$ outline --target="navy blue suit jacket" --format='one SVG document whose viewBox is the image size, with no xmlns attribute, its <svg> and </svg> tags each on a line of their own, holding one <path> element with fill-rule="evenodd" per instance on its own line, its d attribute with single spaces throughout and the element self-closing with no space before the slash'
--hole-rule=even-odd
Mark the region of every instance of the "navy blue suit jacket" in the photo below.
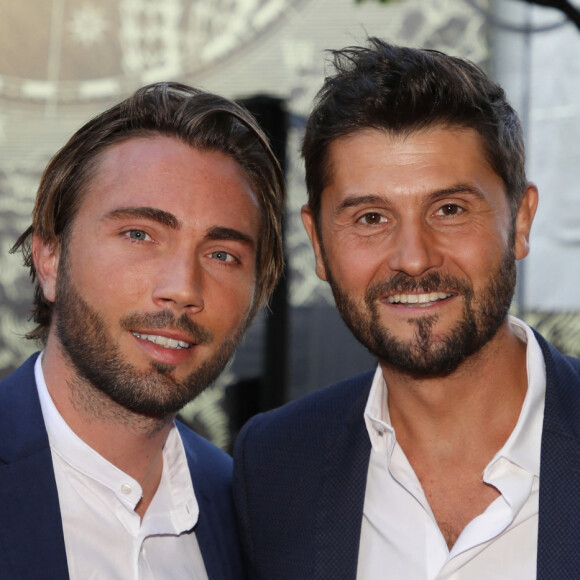
<svg viewBox="0 0 580 580">
<path fill-rule="evenodd" d="M 8 580 L 59 580 L 69 579 L 58 496 L 47 433 L 45 428 L 34 377 L 35 355 L 9 377 L 0 383 L 0 578 Z M 231 495 L 231 459 L 223 452 L 178 422 L 200 511 L 195 531 L 208 575 L 210 580 L 241 579 L 244 575 Z"/>
<path fill-rule="evenodd" d="M 234 492 L 243 544 L 251 578 L 263 580 L 355 580 L 367 471 L 371 448 L 363 416 L 373 376 L 370 372 L 322 390 L 274 411 L 253 418 L 238 437 L 234 458 Z M 547 384 L 541 455 L 537 579 L 548 580 L 580 578 L 580 361 L 563 356 L 538 335 L 546 362 Z"/>
</svg>

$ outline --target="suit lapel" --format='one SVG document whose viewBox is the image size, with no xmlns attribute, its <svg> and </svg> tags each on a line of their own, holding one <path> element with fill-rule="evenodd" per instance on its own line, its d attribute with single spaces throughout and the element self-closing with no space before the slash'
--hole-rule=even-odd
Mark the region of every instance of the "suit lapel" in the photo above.
<svg viewBox="0 0 580 580">
<path fill-rule="evenodd" d="M 0 384 L 0 523 L 0 558 L 2 562 L 2 574 L 12 578 L 49 578 L 57 580 L 68 578 L 68 571 L 58 496 L 52 463 L 51 453 L 36 389 L 33 370 L 36 356 L 33 356 L 12 375 Z"/>
<path fill-rule="evenodd" d="M 243 578 L 243 572 L 241 568 L 242 560 L 234 515 L 233 498 L 229 487 L 229 493 L 223 494 L 222 490 L 214 488 L 211 477 L 208 476 L 208 470 L 218 469 L 217 465 L 212 465 L 212 460 L 201 449 L 196 447 L 192 438 L 182 436 L 195 494 L 199 509 L 198 521 L 195 527 L 195 532 L 209 580 L 225 578 L 235 580 Z M 178 427 L 181 432 L 188 429 L 178 422 Z"/>
<path fill-rule="evenodd" d="M 204 490 L 200 490 L 200 483 L 198 477 L 194 487 L 199 508 L 199 515 L 197 524 L 195 528 L 195 533 L 203 558 L 207 574 L 209 579 L 216 578 L 225 577 L 223 567 L 223 560 L 219 556 L 219 547 L 224 544 L 220 542 L 221 538 L 216 537 L 216 533 L 218 526 L 212 526 L 211 523 L 215 516 L 212 512 L 213 508 L 211 500 Z"/>
<path fill-rule="evenodd" d="M 554 578 L 577 578 L 580 568 L 580 450 L 579 435 L 580 421 L 580 372 L 579 363 L 566 358 L 538 336 L 544 354 L 547 382 L 541 454 L 537 578 L 546 580 Z"/>
<path fill-rule="evenodd" d="M 219 556 L 219 546 L 223 546 L 223 539 L 216 537 L 217 531 L 220 527 L 211 524 L 216 516 L 211 500 L 211 495 L 207 492 L 205 479 L 200 473 L 199 459 L 196 453 L 190 447 L 186 450 L 195 494 L 199 509 L 199 514 L 197 523 L 195 527 L 195 533 L 202 555 L 207 574 L 209 579 L 227 577 L 224 573 L 222 560 Z"/>
<path fill-rule="evenodd" d="M 359 385 L 352 385 L 353 391 L 359 395 L 346 414 L 342 416 L 338 430 L 328 429 L 325 455 L 322 459 L 322 492 L 317 512 L 315 533 L 316 543 L 314 552 L 315 564 L 315 579 L 354 580 L 356 576 L 366 483 L 371 446 L 364 420 L 364 411 L 372 378 L 371 373 L 357 378 Z"/>
<path fill-rule="evenodd" d="M 200 511 L 198 521 L 195 530 L 196 535 L 209 579 L 228 578 L 238 578 L 233 572 L 232 551 L 234 549 L 229 538 L 225 538 L 222 533 L 224 522 L 220 520 L 220 514 L 223 521 L 223 515 L 217 512 L 209 494 L 204 490 L 200 490 L 196 483 L 196 498 L 198 502 Z M 230 521 L 231 525 L 235 527 L 235 523 Z M 240 555 L 237 561 L 241 561 Z"/>
</svg>

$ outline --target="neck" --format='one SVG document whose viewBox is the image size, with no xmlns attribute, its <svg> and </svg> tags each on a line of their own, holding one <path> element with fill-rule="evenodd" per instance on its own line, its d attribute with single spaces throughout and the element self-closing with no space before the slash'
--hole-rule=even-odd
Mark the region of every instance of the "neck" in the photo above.
<svg viewBox="0 0 580 580">
<path fill-rule="evenodd" d="M 135 510 L 142 516 L 154 495 L 160 480 L 163 466 L 162 451 L 173 421 L 174 415 L 160 419 L 142 416 L 121 407 L 83 378 L 79 376 L 66 359 L 59 345 L 49 339 L 42 361 L 43 372 L 48 391 L 58 411 L 68 425 L 80 439 L 115 466 L 139 482 L 143 491 L 143 499 Z"/>
<path fill-rule="evenodd" d="M 452 373 L 444 377 L 418 378 L 403 374 L 385 364 L 381 365 L 388 388 L 388 403 L 391 420 L 397 434 L 397 438 L 404 449 L 428 447 L 432 454 L 440 445 L 442 453 L 465 452 L 466 446 L 481 446 L 482 442 L 490 448 L 487 455 L 495 453 L 503 444 L 516 425 L 527 389 L 526 347 L 513 332 L 507 320 L 492 340 L 477 353 L 465 361 Z"/>
</svg>

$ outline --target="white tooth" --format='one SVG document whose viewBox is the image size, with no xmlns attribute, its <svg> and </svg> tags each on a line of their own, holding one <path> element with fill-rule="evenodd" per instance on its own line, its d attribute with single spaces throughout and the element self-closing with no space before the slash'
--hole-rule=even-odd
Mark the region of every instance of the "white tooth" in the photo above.
<svg viewBox="0 0 580 580">
<path fill-rule="evenodd" d="M 425 304 L 434 302 L 445 299 L 453 295 L 452 294 L 440 292 L 430 292 L 432 293 L 418 294 L 397 294 L 389 296 L 388 299 L 389 303 L 393 304 L 397 303 L 406 304 Z"/>
<path fill-rule="evenodd" d="M 157 335 L 142 334 L 135 332 L 133 334 L 137 337 L 143 340 L 147 340 L 155 344 L 162 346 L 166 348 L 175 349 L 189 348 L 190 344 L 186 342 Z"/>
</svg>

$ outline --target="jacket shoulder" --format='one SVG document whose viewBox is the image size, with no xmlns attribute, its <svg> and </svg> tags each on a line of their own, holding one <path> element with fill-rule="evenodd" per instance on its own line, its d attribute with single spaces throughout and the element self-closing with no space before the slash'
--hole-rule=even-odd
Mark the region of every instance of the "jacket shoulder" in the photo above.
<svg viewBox="0 0 580 580">
<path fill-rule="evenodd" d="M 319 578 L 316 567 L 320 560 L 320 525 L 340 530 L 342 525 L 360 527 L 359 508 L 361 513 L 371 441 L 365 435 L 364 411 L 374 372 L 369 372 L 320 390 L 272 411 L 256 416 L 245 425 L 237 439 L 234 454 L 234 495 L 243 544 L 252 578 Z M 345 517 L 344 502 L 348 502 L 349 510 L 356 512 L 354 518 Z M 341 577 L 351 577 L 343 569 Z"/>
<path fill-rule="evenodd" d="M 250 430 L 255 434 L 262 432 L 272 434 L 278 431 L 284 432 L 287 428 L 295 432 L 299 426 L 306 427 L 310 425 L 319 427 L 322 420 L 326 426 L 334 422 L 341 422 L 346 418 L 353 406 L 357 408 L 361 407 L 361 414 L 364 409 L 374 374 L 374 371 L 370 371 L 321 389 L 273 410 L 255 416 L 247 423 L 242 432 Z"/>
<path fill-rule="evenodd" d="M 193 466 L 197 471 L 207 472 L 207 476 L 217 481 L 221 480 L 229 482 L 231 480 L 232 464 L 232 460 L 231 456 L 211 442 L 193 431 L 187 426 L 179 421 L 175 422 L 181 437 L 190 468 Z"/>
<path fill-rule="evenodd" d="M 536 336 L 543 353 L 546 371 L 546 391 L 544 421 L 544 430 L 553 430 L 580 437 L 580 360 L 563 354 L 536 332 Z"/>
<path fill-rule="evenodd" d="M 10 461 L 20 457 L 29 456 L 46 447 L 48 442 L 43 420 L 34 374 L 34 366 L 39 353 L 35 353 L 9 376 L 0 382 L 0 460 Z"/>
<path fill-rule="evenodd" d="M 5 378 L 0 381 L 0 394 L 3 395 L 22 384 L 31 382 L 35 383 L 34 374 L 34 366 L 38 357 L 41 352 L 36 352 L 27 359 L 24 363 Z"/>
<path fill-rule="evenodd" d="M 371 371 L 319 390 L 271 411 L 257 415 L 249 420 L 238 435 L 234 451 L 234 460 L 238 466 L 247 461 L 255 461 L 267 467 L 270 461 L 276 463 L 284 457 L 303 465 L 315 464 L 329 434 L 342 432 L 362 420 L 374 372 Z"/>
</svg>

